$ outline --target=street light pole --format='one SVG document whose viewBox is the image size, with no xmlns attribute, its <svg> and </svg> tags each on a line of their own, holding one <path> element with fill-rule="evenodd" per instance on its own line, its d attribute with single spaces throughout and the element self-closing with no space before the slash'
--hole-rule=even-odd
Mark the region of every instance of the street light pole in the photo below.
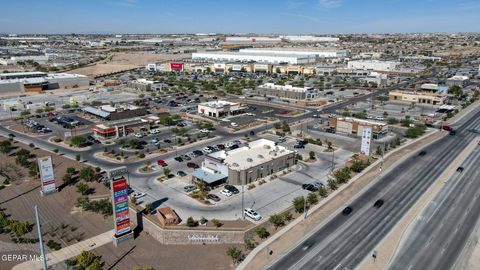
<svg viewBox="0 0 480 270">
<path fill-rule="evenodd" d="M 42 265 L 43 270 L 47 270 L 48 269 L 47 264 L 47 259 L 45 255 L 45 253 L 42 236 L 41 224 L 39 218 L 38 208 L 36 204 L 34 207 L 36 221 L 37 227 L 38 236 L 40 248 Z"/>
<path fill-rule="evenodd" d="M 242 184 L 242 207 L 241 209 L 242 217 L 243 221 L 245 219 L 244 206 L 244 184 Z"/>
</svg>

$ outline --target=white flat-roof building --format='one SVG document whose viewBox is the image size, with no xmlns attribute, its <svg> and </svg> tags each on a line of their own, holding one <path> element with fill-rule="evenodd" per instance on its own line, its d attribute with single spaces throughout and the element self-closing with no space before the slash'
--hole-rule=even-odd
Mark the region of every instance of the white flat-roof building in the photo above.
<svg viewBox="0 0 480 270">
<path fill-rule="evenodd" d="M 198 114 L 216 118 L 219 118 L 231 115 L 235 115 L 244 112 L 246 107 L 238 103 L 231 102 L 220 100 L 206 102 L 198 105 Z"/>
<path fill-rule="evenodd" d="M 293 55 L 289 54 L 262 53 L 232 52 L 200 52 L 196 53 L 192 53 L 192 59 L 195 60 L 218 61 L 231 62 L 251 62 L 270 63 L 274 63 L 305 64 L 312 63 L 316 61 L 316 56 L 312 54 Z"/>
<path fill-rule="evenodd" d="M 339 38 L 331 37 L 317 36 L 305 35 L 285 35 L 279 37 L 282 38 L 282 39 L 293 42 L 338 42 L 339 40 Z"/>
<path fill-rule="evenodd" d="M 319 97 L 319 93 L 318 90 L 311 87 L 295 87 L 291 85 L 277 85 L 273 83 L 266 83 L 259 86 L 253 91 L 258 95 L 273 96 L 283 98 L 299 100 L 311 99 L 315 99 Z"/>
<path fill-rule="evenodd" d="M 228 43 L 277 43 L 282 42 L 282 39 L 278 37 L 267 37 L 257 36 L 253 37 L 237 36 L 229 36 L 231 37 L 226 37 L 225 36 L 224 41 Z"/>
<path fill-rule="evenodd" d="M 277 144 L 273 141 L 265 139 L 260 139 L 250 142 L 245 146 L 232 150 L 223 150 L 212 153 L 206 156 L 201 169 L 195 170 L 193 175 L 196 179 L 204 181 L 212 185 L 214 182 L 226 179 L 229 184 L 238 185 L 244 185 L 273 174 L 294 165 L 295 163 L 295 152 Z"/>
<path fill-rule="evenodd" d="M 244 53 L 266 54 L 287 55 L 314 55 L 319 58 L 344 58 L 349 56 L 349 52 L 345 50 L 330 51 L 322 50 L 303 49 L 289 48 L 248 48 L 244 49 L 240 49 L 239 52 Z"/>
<path fill-rule="evenodd" d="M 468 76 L 460 75 L 456 75 L 446 80 L 446 85 L 450 87 L 454 85 L 462 86 L 466 86 L 469 82 L 469 78 Z"/>
<path fill-rule="evenodd" d="M 401 63 L 396 61 L 391 61 L 369 60 L 357 60 L 355 61 L 349 61 L 347 67 L 347 69 L 361 69 L 365 70 L 382 71 L 393 71 L 397 70 Z"/>
</svg>

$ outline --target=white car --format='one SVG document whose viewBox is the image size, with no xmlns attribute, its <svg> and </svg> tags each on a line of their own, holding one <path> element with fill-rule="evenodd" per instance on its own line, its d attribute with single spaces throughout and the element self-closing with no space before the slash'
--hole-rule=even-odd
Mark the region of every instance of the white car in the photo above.
<svg viewBox="0 0 480 270">
<path fill-rule="evenodd" d="M 153 144 L 155 144 L 159 142 L 158 138 L 154 138 L 149 141 Z"/>
<path fill-rule="evenodd" d="M 146 194 L 142 192 L 135 192 L 131 194 L 131 196 L 137 199 L 141 198 L 145 196 L 146 196 Z"/>
<path fill-rule="evenodd" d="M 260 221 L 258 220 L 262 219 L 262 216 L 252 209 L 250 208 L 245 208 L 244 211 L 245 215 L 252 219 L 256 221 Z"/>
<path fill-rule="evenodd" d="M 246 113 L 247 116 L 255 116 L 255 114 L 253 113 Z"/>
<path fill-rule="evenodd" d="M 151 129 L 150 132 L 151 134 L 155 134 L 160 133 L 160 129 Z"/>
<path fill-rule="evenodd" d="M 144 134 L 142 133 L 136 133 L 133 135 L 137 138 L 143 138 L 144 136 Z"/>
<path fill-rule="evenodd" d="M 233 127 L 238 127 L 238 124 L 236 122 L 232 122 L 229 124 Z"/>
<path fill-rule="evenodd" d="M 220 193 L 228 197 L 232 196 L 234 194 L 232 192 L 226 189 L 223 189 Z"/>
<path fill-rule="evenodd" d="M 210 130 L 203 128 L 205 129 L 201 129 L 200 132 L 203 133 L 210 133 Z"/>
<path fill-rule="evenodd" d="M 286 138 L 284 137 L 279 137 L 277 141 L 278 143 L 282 143 L 286 142 Z"/>
</svg>

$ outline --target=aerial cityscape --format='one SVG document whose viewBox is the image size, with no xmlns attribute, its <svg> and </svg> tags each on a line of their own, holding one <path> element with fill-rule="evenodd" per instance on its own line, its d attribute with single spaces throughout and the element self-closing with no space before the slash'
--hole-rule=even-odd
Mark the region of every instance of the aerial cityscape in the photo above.
<svg viewBox="0 0 480 270">
<path fill-rule="evenodd" d="M 480 2 L 472 0 L 280 0 L 250 1 L 183 0 L 161 1 L 131 0 L 41 1 L 23 0 L 2 2 L 0 21 L 0 269 L 135 270 L 191 269 L 286 270 L 479 270 L 480 264 Z"/>
</svg>

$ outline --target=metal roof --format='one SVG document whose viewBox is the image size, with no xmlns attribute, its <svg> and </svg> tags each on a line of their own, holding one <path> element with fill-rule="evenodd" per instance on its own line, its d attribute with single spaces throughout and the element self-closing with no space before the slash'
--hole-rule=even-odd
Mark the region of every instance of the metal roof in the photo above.
<svg viewBox="0 0 480 270">
<path fill-rule="evenodd" d="M 209 184 L 211 184 L 221 180 L 228 177 L 229 176 L 219 173 L 210 173 L 201 169 L 195 169 L 192 175 L 196 178 L 201 180 Z"/>
<path fill-rule="evenodd" d="M 84 107 L 82 110 L 85 112 L 90 113 L 103 118 L 107 118 L 110 114 L 109 112 L 106 112 L 93 107 L 87 106 L 89 107 Z"/>
</svg>

